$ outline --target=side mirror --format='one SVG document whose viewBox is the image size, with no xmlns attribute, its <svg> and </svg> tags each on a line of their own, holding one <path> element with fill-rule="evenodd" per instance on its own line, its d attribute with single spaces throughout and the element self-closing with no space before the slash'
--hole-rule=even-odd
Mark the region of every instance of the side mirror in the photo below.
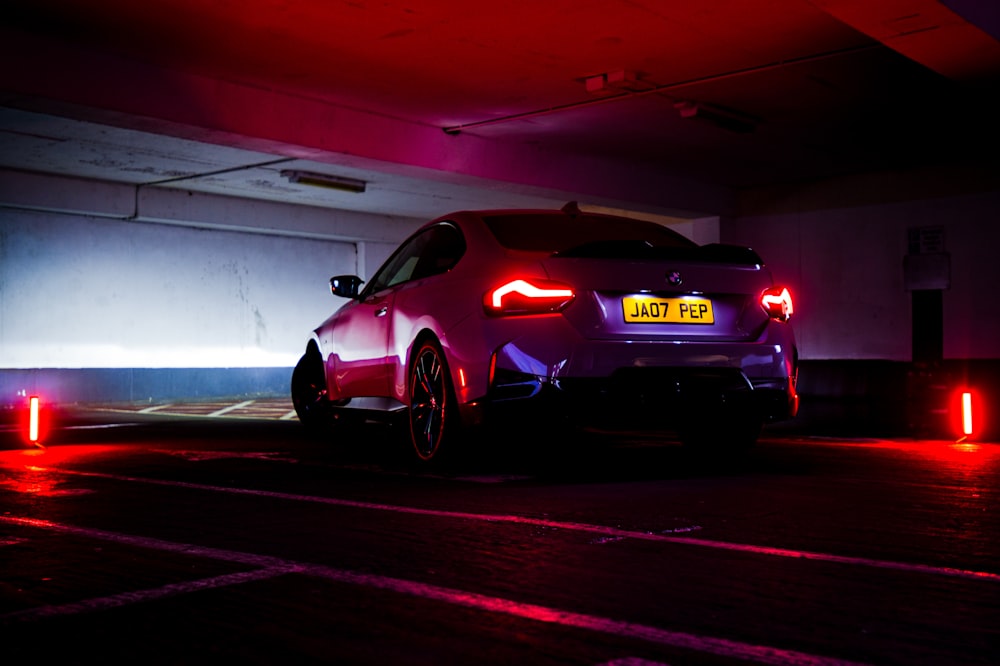
<svg viewBox="0 0 1000 666">
<path fill-rule="evenodd" d="M 360 291 L 360 286 L 365 282 L 360 277 L 351 275 L 333 276 L 330 280 L 331 291 L 335 296 L 356 299 Z"/>
</svg>

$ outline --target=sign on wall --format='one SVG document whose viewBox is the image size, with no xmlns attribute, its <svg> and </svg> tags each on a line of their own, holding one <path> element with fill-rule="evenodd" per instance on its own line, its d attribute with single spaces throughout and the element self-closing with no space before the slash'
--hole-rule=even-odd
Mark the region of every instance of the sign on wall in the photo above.
<svg viewBox="0 0 1000 666">
<path fill-rule="evenodd" d="M 945 235 L 943 226 L 928 226 L 908 229 L 908 252 L 904 259 L 904 287 L 909 291 L 945 290 L 950 288 L 950 255 L 945 249 Z"/>
</svg>

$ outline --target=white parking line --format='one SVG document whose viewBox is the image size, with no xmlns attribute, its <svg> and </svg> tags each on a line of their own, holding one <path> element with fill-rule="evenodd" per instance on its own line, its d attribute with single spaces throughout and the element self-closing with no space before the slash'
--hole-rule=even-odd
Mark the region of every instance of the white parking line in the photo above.
<svg viewBox="0 0 1000 666">
<path fill-rule="evenodd" d="M 145 602 L 210 589 L 268 579 L 291 573 L 293 569 L 278 566 L 262 569 L 167 585 L 159 588 L 134 591 L 67 604 L 52 606 L 44 606 L 13 612 L 0 616 L 0 622 L 25 621 L 104 610 L 141 602 Z"/>
<path fill-rule="evenodd" d="M 207 415 L 209 417 L 218 417 L 232 411 L 245 408 L 253 404 L 256 400 L 248 400 L 243 402 L 225 407 L 218 410 Z"/>
<path fill-rule="evenodd" d="M 261 577 L 270 577 L 287 573 L 297 573 L 343 583 L 379 589 L 468 608 L 540 622 L 591 631 L 719 656 L 775 665 L 852 666 L 853 662 L 768 646 L 754 645 L 726 639 L 668 630 L 656 627 L 585 614 L 408 580 L 296 562 L 273 557 L 204 547 L 81 527 L 41 520 L 0 515 L 1 522 L 146 548 L 220 560 L 262 566 L 262 570 L 110 597 L 57 607 L 47 612 L 46 607 L 0 615 L 0 623 L 38 619 L 60 614 L 82 612 L 155 599 L 198 589 L 201 583 L 232 584 Z"/>
<path fill-rule="evenodd" d="M 138 413 L 144 414 L 153 413 L 173 406 L 172 402 L 167 404 L 157 405 L 138 410 L 137 414 Z"/>
<path fill-rule="evenodd" d="M 591 524 L 543 519 L 513 514 L 485 514 L 385 504 L 328 497 L 322 497 L 252 489 L 214 486 L 205 484 L 127 476 L 96 472 L 35 467 L 40 471 L 95 478 L 102 478 L 126 482 L 165 486 L 322 504 L 359 509 L 492 523 L 506 523 L 588 533 L 610 538 L 602 541 L 608 543 L 614 540 L 635 539 L 701 547 L 765 556 L 817 561 L 900 571 L 904 572 L 994 582 L 1000 582 L 1000 573 L 891 561 L 740 543 L 719 541 L 683 536 L 669 530 L 658 532 L 631 530 Z"/>
</svg>

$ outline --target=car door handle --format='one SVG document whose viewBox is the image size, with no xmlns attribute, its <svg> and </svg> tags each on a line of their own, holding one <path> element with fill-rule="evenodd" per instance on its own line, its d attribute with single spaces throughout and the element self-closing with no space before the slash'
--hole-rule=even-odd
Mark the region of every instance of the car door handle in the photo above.
<svg viewBox="0 0 1000 666">
<path fill-rule="evenodd" d="M 377 317 L 382 317 L 386 315 L 388 310 L 388 306 L 382 306 L 382 307 L 375 311 L 374 316 Z"/>
</svg>

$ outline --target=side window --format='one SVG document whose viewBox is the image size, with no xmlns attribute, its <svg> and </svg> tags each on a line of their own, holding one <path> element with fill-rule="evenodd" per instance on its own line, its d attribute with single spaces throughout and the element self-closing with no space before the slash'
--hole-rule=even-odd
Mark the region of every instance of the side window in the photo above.
<svg viewBox="0 0 1000 666">
<path fill-rule="evenodd" d="M 393 286 L 413 279 L 413 273 L 420 259 L 420 255 L 415 253 L 401 256 L 401 261 L 394 267 L 395 269 L 387 277 L 387 281 L 386 286 Z M 421 247 L 413 247 L 416 252 L 420 251 Z"/>
<path fill-rule="evenodd" d="M 464 253 L 466 248 L 464 239 L 460 231 L 452 225 L 447 223 L 442 223 L 429 230 L 427 243 L 421 252 L 421 257 L 411 279 L 418 279 L 446 272 L 455 266 Z"/>
<path fill-rule="evenodd" d="M 465 252 L 465 243 L 460 231 L 451 224 L 443 223 L 426 230 L 408 241 L 396 251 L 371 280 L 367 291 L 371 293 L 412 280 L 418 279 L 445 272 L 453 267 Z"/>
<path fill-rule="evenodd" d="M 413 269 L 417 261 L 421 235 L 412 239 L 396 250 L 373 277 L 366 290 L 370 294 L 376 293 L 386 288 L 406 280 Z"/>
</svg>

